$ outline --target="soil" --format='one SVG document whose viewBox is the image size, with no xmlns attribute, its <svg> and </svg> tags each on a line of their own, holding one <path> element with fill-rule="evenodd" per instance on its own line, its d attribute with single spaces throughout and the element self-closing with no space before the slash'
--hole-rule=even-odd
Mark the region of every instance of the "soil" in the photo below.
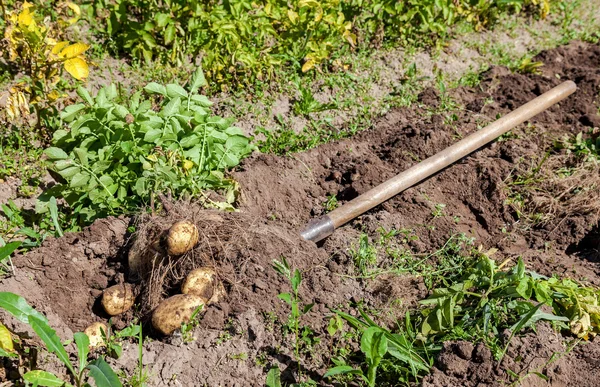
<svg viewBox="0 0 600 387">
<path fill-rule="evenodd" d="M 151 375 L 151 386 L 263 386 L 268 365 L 278 365 L 287 383 L 293 381 L 295 366 L 291 342 L 275 327 L 287 321 L 289 307 L 276 296 L 290 291 L 289 282 L 274 271 L 271 263 L 284 257 L 304 275 L 300 293 L 304 302 L 316 304 L 301 321 L 324 338 L 303 356 L 302 368 L 320 384 L 327 385 L 321 376 L 332 364 L 327 328 L 332 308 L 347 308 L 349 302 L 362 302 L 367 308 L 389 308 L 397 316 L 428 294 L 421 278 L 408 276 L 384 276 L 371 280 L 357 279 L 349 252 L 363 232 L 376 239 L 379 227 L 411 230 L 417 238 L 407 243 L 415 254 L 438 250 L 450 236 L 462 231 L 486 248 L 498 248 L 498 261 L 522 256 L 529 269 L 545 275 L 558 274 L 600 286 L 600 257 L 598 253 L 598 211 L 567 207 L 572 211 L 538 226 L 525 223 L 507 202 L 507 178 L 539 160 L 554 139 L 583 132 L 599 123 L 597 99 L 600 88 L 600 46 L 575 42 L 534 57 L 545 64 L 540 74 L 515 74 L 498 66 L 485 73 L 480 87 L 449 90 L 450 95 L 459 105 L 455 121 L 449 120 L 450 113 L 440 111 L 444 97 L 431 88 L 421 92 L 419 104 L 389 112 L 370 129 L 352 138 L 288 157 L 258 154 L 246 159 L 233 175 L 243 189 L 240 212 L 226 214 L 199 209 L 192 203 L 177 203 L 164 217 L 112 218 L 100 220 L 82 232 L 48 240 L 39 249 L 14 258 L 15 275 L 1 281 L 2 290 L 18 293 L 45 314 L 63 340 L 93 322 L 109 320 L 98 305 L 102 290 L 113 284 L 134 280 L 128 273 L 127 254 L 134 244 L 129 226 L 159 234 L 175 219 L 188 218 L 196 223 L 202 236 L 200 246 L 177 262 L 171 275 L 153 295 L 159 300 L 178 292 L 178 278 L 192 266 L 214 266 L 227 289 L 227 298 L 207 310 L 189 343 L 180 335 L 164 339 L 143 326 L 153 339 L 145 344 L 143 363 Z M 498 364 L 484 346 L 461 342 L 446 343 L 423 386 L 501 386 L 515 381 L 511 373 L 519 375 L 526 386 L 595 386 L 600 378 L 600 341 L 597 337 L 548 363 L 553 353 L 564 353 L 566 339 L 546 325 L 540 324 L 536 331 L 514 338 L 502 363 Z M 578 83 L 577 93 L 512 131 L 512 136 L 493 143 L 354 220 L 319 245 L 302 240 L 297 233 L 311 219 L 323 214 L 328 195 L 336 195 L 341 204 L 426 158 L 539 95 L 568 78 Z M 123 356 L 112 363 L 131 374 L 137 366 L 137 345 L 125 343 Z M 133 312 L 112 320 L 117 328 L 125 327 L 135 317 Z M 26 327 L 1 314 L 0 318 L 13 330 L 26 333 Z M 437 204 L 444 204 L 443 216 L 433 216 Z M 590 202 L 596 202 L 598 188 L 590 193 Z M 148 292 L 142 291 L 139 298 L 148 297 Z"/>
</svg>

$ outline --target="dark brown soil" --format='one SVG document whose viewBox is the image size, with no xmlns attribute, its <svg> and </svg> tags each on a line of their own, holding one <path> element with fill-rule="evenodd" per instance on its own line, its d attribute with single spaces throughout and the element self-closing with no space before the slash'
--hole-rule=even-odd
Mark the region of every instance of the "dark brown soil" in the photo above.
<svg viewBox="0 0 600 387">
<path fill-rule="evenodd" d="M 514 208 L 506 204 L 508 177 L 540 159 L 554 139 L 599 125 L 597 101 L 600 84 L 600 47 L 576 42 L 541 54 L 538 59 L 546 63 L 539 75 L 514 74 L 503 68 L 490 69 L 479 88 L 459 88 L 450 94 L 461 105 L 456 122 L 446 123 L 447 112 L 438 112 L 440 95 L 431 89 L 423 93 L 420 106 L 394 110 L 377 122 L 375 128 L 348 139 L 289 157 L 258 154 L 246 160 L 234 175 L 244 189 L 241 212 L 218 215 L 222 221 L 205 222 L 216 213 L 200 210 L 189 204 L 177 204 L 177 219 L 184 217 L 195 221 L 206 241 L 189 255 L 181 268 L 203 265 L 215 266 L 229 293 L 224 301 L 209 308 L 194 334 L 196 340 L 185 344 L 180 337 L 154 339 L 144 345 L 144 364 L 150 373 L 152 386 L 263 386 L 268 364 L 278 365 L 289 382 L 295 373 L 292 343 L 273 326 L 285 322 L 290 309 L 276 295 L 290 291 L 288 282 L 273 270 L 272 261 L 286 257 L 293 267 L 302 270 L 304 281 L 300 292 L 305 303 L 315 303 L 314 309 L 301 320 L 323 338 L 304 356 L 303 367 L 312 378 L 324 384 L 320 377 L 331 364 L 330 343 L 326 331 L 331 308 L 348 306 L 348 302 L 363 302 L 367 307 L 386 308 L 401 301 L 404 309 L 428 294 L 420 278 L 389 276 L 367 281 L 358 279 L 348 251 L 363 231 L 375 239 L 379 227 L 411 230 L 419 238 L 408 243 L 415 254 L 437 250 L 451 235 L 462 231 L 487 248 L 498 247 L 497 260 L 522 256 L 529 268 L 542 274 L 558 274 L 600 285 L 597 211 L 573 212 L 536 227 L 518 218 Z M 128 280 L 129 219 L 105 219 L 78 234 L 47 240 L 40 249 L 14 259 L 16 275 L 2 281 L 2 289 L 18 293 L 47 315 L 63 340 L 92 322 L 108 320 L 97 305 L 103 288 Z M 498 366 L 485 346 L 447 342 L 424 386 L 488 386 L 507 385 L 514 381 L 507 369 L 523 378 L 522 385 L 595 386 L 600 378 L 600 350 L 598 339 L 581 346 L 546 366 L 553 352 L 565 352 L 565 339 L 542 323 L 536 332 L 514 339 L 502 364 Z M 513 138 L 495 142 L 353 221 L 318 246 L 300 239 L 298 232 L 308 220 L 322 214 L 327 195 L 336 195 L 341 202 L 347 201 L 473 132 L 480 127 L 545 92 L 567 78 L 578 83 L 577 93 L 513 131 Z M 132 373 L 137 364 L 137 347 L 131 343 L 114 364 Z M 159 294 L 159 298 L 178 291 L 174 278 Z M 115 320 L 116 327 L 123 327 L 134 317 L 132 313 Z M 170 223 L 164 219 L 143 219 L 159 228 Z M 444 204 L 444 216 L 432 216 L 436 204 Z M 26 328 L 0 315 L 17 332 Z M 597 200 L 597 191 L 590 193 L 590 202 Z M 534 371 L 547 376 L 548 382 L 535 375 Z"/>
</svg>

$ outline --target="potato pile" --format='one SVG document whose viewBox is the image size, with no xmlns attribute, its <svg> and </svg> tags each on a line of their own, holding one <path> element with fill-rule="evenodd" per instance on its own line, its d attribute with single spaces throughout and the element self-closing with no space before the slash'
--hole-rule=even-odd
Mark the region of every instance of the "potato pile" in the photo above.
<svg viewBox="0 0 600 387">
<path fill-rule="evenodd" d="M 189 272 L 181 286 L 181 294 L 172 296 L 162 301 L 153 311 L 151 321 L 154 328 L 163 335 L 170 335 L 181 327 L 183 323 L 189 322 L 194 312 L 198 309 L 218 302 L 224 298 L 226 294 L 225 289 L 215 270 L 208 267 L 200 267 Z M 179 257 L 193 249 L 199 241 L 199 234 L 196 225 L 188 221 L 178 221 L 171 226 L 163 238 L 164 250 L 170 257 Z M 128 283 L 121 283 L 105 289 L 102 295 L 101 303 L 106 313 L 110 316 L 117 316 L 130 310 L 135 303 L 136 293 L 132 285 Z M 106 325 L 102 323 L 94 323 L 84 331 L 90 338 L 90 349 L 96 349 L 104 345 L 102 330 L 106 333 Z M 130 266 L 130 270 L 136 270 L 137 267 Z M 130 251 L 130 264 L 132 254 Z"/>
</svg>

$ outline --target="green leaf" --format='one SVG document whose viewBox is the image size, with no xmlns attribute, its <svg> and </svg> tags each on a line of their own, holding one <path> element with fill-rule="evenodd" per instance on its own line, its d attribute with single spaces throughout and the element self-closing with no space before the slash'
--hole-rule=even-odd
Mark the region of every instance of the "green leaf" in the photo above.
<svg viewBox="0 0 600 387">
<path fill-rule="evenodd" d="M 53 161 L 60 160 L 64 160 L 68 158 L 68 155 L 62 149 L 55 147 L 49 147 L 51 148 L 47 148 L 44 152 L 48 157 L 49 159 Z"/>
<path fill-rule="evenodd" d="M 144 141 L 149 143 L 153 143 L 157 140 L 162 137 L 163 132 L 159 129 L 151 129 L 146 133 L 144 137 Z"/>
<path fill-rule="evenodd" d="M 84 166 L 88 166 L 87 150 L 82 148 L 74 148 L 73 151 L 81 164 Z"/>
<path fill-rule="evenodd" d="M 20 247 L 22 243 L 21 241 L 15 241 L 7 244 L 1 247 L 0 248 L 0 261 L 4 260 L 6 258 L 11 255 L 14 251 Z"/>
<path fill-rule="evenodd" d="M 278 367 L 274 367 L 269 370 L 269 371 L 266 378 L 266 382 L 265 383 L 266 387 L 282 387 L 281 380 L 281 373 L 279 368 Z"/>
<path fill-rule="evenodd" d="M 66 106 L 62 112 L 60 114 L 61 119 L 67 122 L 71 122 L 72 121 L 80 115 L 80 111 L 84 109 L 86 105 L 80 104 L 76 104 L 74 105 L 70 105 Z"/>
<path fill-rule="evenodd" d="M 61 227 L 59 223 L 58 209 L 56 197 L 52 196 L 49 201 L 48 206 L 53 224 L 55 228 L 55 230 L 59 237 L 63 237 L 63 232 Z"/>
<path fill-rule="evenodd" d="M 383 357 L 387 351 L 387 341 L 380 327 L 368 327 L 363 333 L 361 340 L 361 351 L 365 354 L 367 361 L 371 364 L 378 364 Z"/>
<path fill-rule="evenodd" d="M 76 344 L 78 355 L 79 362 L 79 366 L 78 370 L 81 371 L 85 369 L 87 364 L 87 359 L 89 352 L 89 344 L 90 346 L 89 337 L 85 333 L 81 332 L 74 333 L 74 339 Z"/>
<path fill-rule="evenodd" d="M 175 40 L 176 34 L 176 29 L 175 25 L 171 23 L 166 28 L 164 34 L 164 41 L 165 45 L 169 45 Z"/>
<path fill-rule="evenodd" d="M 206 85 L 207 84 L 203 71 L 201 67 L 198 67 L 194 73 L 191 83 L 190 88 L 189 88 L 191 93 L 196 93 L 200 87 L 202 87 Z"/>
<path fill-rule="evenodd" d="M 66 382 L 63 381 L 53 374 L 45 371 L 39 370 L 33 370 L 29 371 L 23 375 L 23 378 L 26 382 L 39 386 L 56 387 L 65 386 Z"/>
<path fill-rule="evenodd" d="M 175 97 L 166 104 L 163 108 L 160 113 L 162 117 L 169 117 L 177 113 L 178 112 L 181 105 L 181 100 L 179 97 Z"/>
<path fill-rule="evenodd" d="M 187 98 L 188 94 L 186 90 L 182 87 L 176 84 L 167 84 L 166 89 L 167 95 L 171 98 L 181 97 L 182 98 Z"/>
<path fill-rule="evenodd" d="M 47 321 L 40 319 L 33 315 L 29 315 L 29 323 L 33 329 L 45 344 L 48 351 L 54 353 L 73 374 L 76 374 L 71 363 L 68 355 L 55 331 L 48 325 Z"/>
<path fill-rule="evenodd" d="M 165 96 L 167 95 L 167 93 L 166 89 L 164 86 L 154 82 L 151 82 L 144 87 L 144 90 L 150 94 L 159 94 Z"/>
<path fill-rule="evenodd" d="M 290 293 L 280 293 L 278 296 L 278 298 L 284 301 L 289 304 L 293 303 L 292 302 L 292 298 Z"/>
<path fill-rule="evenodd" d="M 72 188 L 76 188 L 84 186 L 89 182 L 90 176 L 88 173 L 84 172 L 79 172 L 73 176 L 71 181 L 69 185 Z"/>
<path fill-rule="evenodd" d="M 24 298 L 13 293 L 7 292 L 0 292 L 0 308 L 5 310 L 18 320 L 24 323 L 29 323 L 29 318 L 32 316 L 36 317 L 40 320 L 47 322 L 46 318 L 40 313 L 34 309 L 28 304 Z"/>
<path fill-rule="evenodd" d="M 64 178 L 68 180 L 80 172 L 80 168 L 76 166 L 71 166 L 71 167 L 58 171 L 59 174 Z"/>
<path fill-rule="evenodd" d="M 0 349 L 0 358 L 4 357 L 13 358 L 18 358 L 19 356 L 15 353 L 11 352 L 7 352 L 5 349 L 1 348 Z"/>
<path fill-rule="evenodd" d="M 94 105 L 94 101 L 90 94 L 89 93 L 84 87 L 80 86 L 77 89 L 77 94 L 87 103 L 91 106 Z"/>
<path fill-rule="evenodd" d="M 328 378 L 336 375 L 345 374 L 356 374 L 361 375 L 363 374 L 362 370 L 358 369 L 354 369 L 353 367 L 346 365 L 339 365 L 341 366 L 337 366 L 330 369 L 324 374 L 323 378 Z"/>
<path fill-rule="evenodd" d="M 94 380 L 97 387 L 123 387 L 118 377 L 107 362 L 103 358 L 99 358 L 91 363 L 86 367 L 89 371 L 91 376 Z"/>
</svg>

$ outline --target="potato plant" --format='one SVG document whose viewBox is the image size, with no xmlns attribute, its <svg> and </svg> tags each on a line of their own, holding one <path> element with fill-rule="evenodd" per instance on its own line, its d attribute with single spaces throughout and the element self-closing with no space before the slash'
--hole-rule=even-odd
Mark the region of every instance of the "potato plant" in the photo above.
<svg viewBox="0 0 600 387">
<path fill-rule="evenodd" d="M 187 57 L 202 54 L 203 65 L 213 83 L 246 85 L 272 77 L 277 66 L 288 64 L 303 72 L 307 72 L 336 55 L 349 50 L 389 41 L 403 42 L 428 41 L 449 34 L 451 26 L 463 19 L 481 29 L 495 22 L 499 15 L 507 11 L 519 11 L 524 7 L 531 8 L 536 15 L 545 16 L 548 11 L 548 0 L 509 0 L 500 2 L 429 0 L 396 1 L 390 0 L 354 0 L 350 1 L 330 0 L 266 0 L 198 1 L 168 0 L 164 2 L 141 0 L 96 0 L 89 9 L 90 17 L 104 20 L 104 31 L 124 53 L 149 62 L 158 59 L 164 62 L 179 64 L 188 61 Z"/>
<path fill-rule="evenodd" d="M 94 98 L 82 87 L 77 92 L 84 102 L 66 107 L 60 117 L 69 124 L 69 128 L 55 131 L 52 142 L 54 146 L 45 151 L 55 170 L 66 181 L 52 189 L 54 195 L 64 198 L 84 224 L 99 217 L 133 211 L 145 204 L 149 204 L 157 193 L 169 193 L 176 198 L 188 195 L 202 198 L 206 206 L 231 209 L 237 195 L 237 183 L 226 176 L 226 171 L 234 167 L 254 149 L 249 140 L 238 127 L 231 126 L 233 120 L 212 115 L 210 108 L 212 104 L 206 97 L 198 93 L 199 87 L 206 85 L 204 76 L 200 68 L 193 76 L 187 88 L 175 84 L 161 85 L 151 82 L 144 89 L 129 97 L 120 96 L 115 85 L 103 87 Z M 206 190 L 219 191 L 224 194 L 223 202 L 213 201 L 205 194 Z"/>
<path fill-rule="evenodd" d="M 3 39 L 0 43 L 0 57 L 7 61 L 12 72 L 20 74 L 18 82 L 9 88 L 4 113 L 11 122 L 21 117 L 28 119 L 30 115 L 30 108 L 33 107 L 37 114 L 37 120 L 42 110 L 50 108 L 49 104 L 60 98 L 62 94 L 58 86 L 64 70 L 77 80 L 83 80 L 89 76 L 88 62 L 84 54 L 90 46 L 81 42 L 70 43 L 66 38 L 66 29 L 78 21 L 80 13 L 79 5 L 68 2 L 57 10 L 58 18 L 57 22 L 52 22 L 49 16 L 43 17 L 31 3 L 24 2 L 20 9 L 7 11 L 3 6 L 3 15 L 5 24 L 3 28 Z"/>
</svg>

